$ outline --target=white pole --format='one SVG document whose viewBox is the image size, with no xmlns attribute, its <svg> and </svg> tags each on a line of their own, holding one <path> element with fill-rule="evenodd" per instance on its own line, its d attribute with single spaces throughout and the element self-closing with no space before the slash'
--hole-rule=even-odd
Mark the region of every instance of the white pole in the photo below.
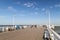
<svg viewBox="0 0 60 40">
<path fill-rule="evenodd" d="M 50 11 L 48 10 L 46 10 L 46 12 L 48 15 L 48 25 L 50 28 Z"/>
<path fill-rule="evenodd" d="M 14 26 L 14 15 L 13 17 L 13 28 Z"/>
<path fill-rule="evenodd" d="M 13 26 L 15 29 L 15 15 L 13 15 Z"/>
<path fill-rule="evenodd" d="M 49 28 L 50 26 L 50 11 L 48 10 L 49 22 Z"/>
</svg>

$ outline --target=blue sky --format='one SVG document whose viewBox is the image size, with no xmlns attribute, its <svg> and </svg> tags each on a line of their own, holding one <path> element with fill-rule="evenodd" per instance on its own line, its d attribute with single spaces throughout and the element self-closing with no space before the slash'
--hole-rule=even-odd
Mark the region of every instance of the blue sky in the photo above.
<svg viewBox="0 0 60 40">
<path fill-rule="evenodd" d="M 48 14 L 50 13 L 51 20 L 51 24 L 58 25 L 60 25 L 60 0 L 0 0 L 0 25 L 5 24 L 5 25 L 8 24 L 14 24 L 12 23 L 17 24 L 41 24 L 39 25 L 44 24 L 48 24 Z"/>
</svg>

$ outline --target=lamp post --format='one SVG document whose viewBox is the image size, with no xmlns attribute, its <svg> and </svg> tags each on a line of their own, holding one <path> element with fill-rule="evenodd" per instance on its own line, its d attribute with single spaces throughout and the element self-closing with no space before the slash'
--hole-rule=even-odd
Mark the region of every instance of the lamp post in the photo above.
<svg viewBox="0 0 60 40">
<path fill-rule="evenodd" d="M 13 28 L 15 28 L 15 16 L 17 15 L 13 15 Z"/>
<path fill-rule="evenodd" d="M 50 11 L 48 10 L 49 22 L 49 28 L 50 26 Z"/>
<path fill-rule="evenodd" d="M 50 27 L 50 21 L 51 23 L 50 18 L 50 11 L 48 10 L 46 10 L 46 12 L 48 15 L 48 27 Z"/>
</svg>

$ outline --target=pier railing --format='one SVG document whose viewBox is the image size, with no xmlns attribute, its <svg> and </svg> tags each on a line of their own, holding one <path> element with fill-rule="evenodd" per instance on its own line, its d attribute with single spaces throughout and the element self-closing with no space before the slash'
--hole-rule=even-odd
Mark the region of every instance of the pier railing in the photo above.
<svg viewBox="0 0 60 40">
<path fill-rule="evenodd" d="M 52 29 L 48 27 L 47 28 L 50 34 L 51 40 L 60 40 L 60 35 L 57 33 Z"/>
</svg>

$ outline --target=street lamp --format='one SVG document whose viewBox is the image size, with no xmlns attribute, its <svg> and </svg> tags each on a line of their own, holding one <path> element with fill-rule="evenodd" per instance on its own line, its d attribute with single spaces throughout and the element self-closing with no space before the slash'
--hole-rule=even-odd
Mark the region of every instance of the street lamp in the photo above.
<svg viewBox="0 0 60 40">
<path fill-rule="evenodd" d="M 17 15 L 13 15 L 13 28 L 15 28 L 15 16 Z"/>
<path fill-rule="evenodd" d="M 50 18 L 50 11 L 48 10 L 46 10 L 46 12 L 48 15 L 48 25 L 50 28 L 50 21 L 51 23 Z"/>
</svg>

